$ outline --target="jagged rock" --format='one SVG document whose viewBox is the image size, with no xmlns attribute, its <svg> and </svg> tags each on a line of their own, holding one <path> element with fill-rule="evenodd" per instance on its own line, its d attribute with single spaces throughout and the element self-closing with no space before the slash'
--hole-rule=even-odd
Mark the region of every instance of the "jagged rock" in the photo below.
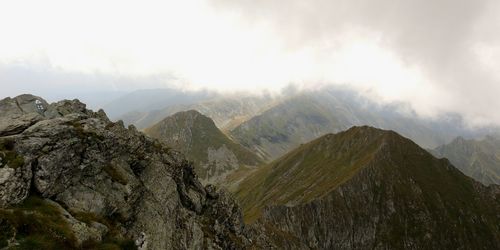
<svg viewBox="0 0 500 250">
<path fill-rule="evenodd" d="M 57 208 L 62 216 L 65 222 L 69 224 L 75 236 L 76 240 L 76 246 L 81 246 L 83 242 L 90 241 L 102 241 L 103 237 L 109 230 L 106 226 L 100 223 L 96 222 L 91 222 L 90 226 L 84 223 L 77 220 L 66 210 L 59 204 L 46 198 L 45 202 Z"/>
<path fill-rule="evenodd" d="M 0 119 L 0 136 L 5 136 L 20 133 L 30 126 L 43 119 L 43 113 L 48 104 L 42 99 L 38 97 L 30 95 L 22 95 L 15 98 L 6 98 L 0 101 L 0 114 L 2 114 L 2 119 Z"/>
<path fill-rule="evenodd" d="M 23 201 L 27 197 L 29 189 L 29 185 L 32 178 L 32 172 L 29 166 L 21 168 L 12 168 L 7 165 L 0 168 L 0 207 L 4 207 L 8 205 L 17 204 Z"/>
<path fill-rule="evenodd" d="M 78 100 L 57 102 L 49 105 L 39 97 L 24 95 L 13 99 L 8 98 L 1 101 L 0 110 L 8 110 L 9 116 L 0 116 L 0 124 L 21 124 L 14 129 L 8 126 L 0 127 L 1 140 L 9 140 L 9 148 L 1 150 L 13 156 L 21 156 L 22 160 L 10 160 L 0 168 L 0 209 L 21 204 L 29 195 L 38 195 L 57 204 L 61 213 L 67 220 L 76 239 L 75 247 L 87 240 L 99 241 L 106 237 L 107 230 L 96 218 L 108 221 L 122 237 L 137 240 L 142 248 L 153 249 L 198 249 L 202 248 L 229 249 L 244 248 L 252 244 L 248 237 L 253 237 L 244 229 L 239 208 L 228 195 L 202 186 L 194 172 L 192 165 L 180 154 L 145 136 L 133 127 L 125 128 L 122 122 L 111 123 L 103 111 L 95 112 L 88 110 Z M 79 222 L 72 213 L 92 215 L 87 223 Z M 38 118 L 24 122 L 29 115 Z M 12 163 L 17 163 L 16 168 L 11 167 Z"/>
</svg>

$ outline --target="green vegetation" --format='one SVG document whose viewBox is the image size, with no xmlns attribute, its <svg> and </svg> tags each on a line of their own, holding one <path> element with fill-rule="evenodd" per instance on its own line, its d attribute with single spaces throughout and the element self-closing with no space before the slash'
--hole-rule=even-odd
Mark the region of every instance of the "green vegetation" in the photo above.
<svg viewBox="0 0 500 250">
<path fill-rule="evenodd" d="M 100 218 L 93 214 L 87 213 L 72 213 L 75 218 L 89 225 L 94 221 L 106 225 L 110 230 L 101 242 L 86 241 L 81 246 L 77 246 L 76 239 L 70 226 L 63 217 L 59 208 L 40 197 L 36 196 L 30 196 L 19 206 L 4 209 L 0 209 L 0 248 L 8 246 L 8 240 L 14 240 L 20 245 L 12 246 L 8 249 L 17 249 L 21 250 L 28 249 L 136 249 L 134 242 L 121 236 L 120 232 L 111 219 Z"/>
<path fill-rule="evenodd" d="M 3 139 L 4 140 L 0 140 L 0 167 L 4 167 L 7 166 L 15 169 L 24 165 L 24 159 L 21 155 L 17 154 L 14 150 L 14 142 L 13 140 Z"/>
<path fill-rule="evenodd" d="M 402 203 L 417 200 L 423 205 L 414 213 L 432 211 L 433 221 L 438 222 L 438 228 L 447 231 L 452 230 L 448 227 L 461 219 L 465 211 L 471 214 L 481 214 L 493 221 L 498 221 L 492 212 L 497 204 L 482 204 L 474 182 L 452 166 L 445 160 L 438 160 L 411 141 L 393 132 L 364 127 L 357 127 L 335 135 L 326 135 L 303 145 L 270 164 L 260 168 L 242 181 L 235 193 L 242 205 L 246 222 L 252 222 L 259 218 L 264 207 L 274 205 L 295 205 L 304 204 L 323 197 L 350 180 L 365 168 L 375 168 L 382 176 L 377 177 L 380 181 L 380 186 L 372 192 L 383 197 L 394 190 L 394 200 Z M 391 237 L 397 237 L 397 227 L 390 227 L 394 229 Z M 415 234 L 422 235 L 418 230 L 422 228 L 415 225 Z M 404 223 L 395 218 L 394 225 Z M 416 197 L 415 188 L 423 193 Z M 487 225 L 486 227 L 494 228 L 494 225 Z M 407 217 L 407 223 L 413 217 Z"/>
<path fill-rule="evenodd" d="M 76 239 L 68 225 L 62 217 L 58 208 L 40 198 L 41 197 L 31 196 L 26 199 L 23 204 L 17 207 L 9 209 L 0 209 L 1 232 L 0 239 L 0 247 L 7 246 L 7 241 L 14 237 L 19 245 L 12 248 L 15 249 L 62 249 L 75 248 L 75 243 Z"/>
<path fill-rule="evenodd" d="M 110 230 L 104 238 L 102 242 L 87 241 L 82 244 L 82 248 L 85 249 L 117 250 L 121 249 L 126 250 L 132 250 L 137 248 L 133 240 L 125 238 L 122 236 L 120 231 L 116 224 L 112 218 L 104 218 L 96 215 L 92 213 L 83 212 L 79 211 L 70 211 L 73 216 L 78 220 L 85 223 L 90 226 L 94 222 L 98 222 L 106 226 Z"/>
<path fill-rule="evenodd" d="M 456 248 L 457 244 L 465 244 L 468 248 L 481 249 L 471 246 L 494 246 L 500 234 L 498 211 L 500 201 L 493 190 L 481 185 L 463 174 L 443 159 L 437 159 L 411 141 L 393 132 L 366 127 L 355 127 L 335 135 L 326 135 L 300 147 L 268 165 L 258 169 L 241 182 L 235 193 L 243 208 L 245 222 L 251 223 L 262 217 L 262 209 L 268 207 L 269 216 L 258 222 L 269 227 L 275 225 L 293 236 L 315 233 L 316 239 L 323 240 L 331 239 L 329 233 L 341 230 L 353 230 L 353 234 L 367 231 L 375 223 L 376 228 L 375 245 L 386 246 L 391 249 L 403 249 L 408 247 L 407 242 L 415 241 L 422 248 L 435 248 L 436 244 L 445 248 Z M 350 227 L 344 228 L 334 223 L 347 223 L 353 223 Z M 318 227 L 308 228 L 319 223 Z M 459 243 L 450 239 L 458 239 Z M 290 237 L 280 235 L 285 239 Z"/>
<path fill-rule="evenodd" d="M 71 126 L 76 130 L 74 130 L 77 136 L 82 139 L 89 139 L 87 138 L 93 139 L 104 140 L 104 138 L 102 135 L 98 134 L 94 131 L 93 130 L 85 129 L 81 123 L 77 121 L 69 121 L 71 122 L 67 122 L 67 125 Z"/>
<path fill-rule="evenodd" d="M 189 111 L 176 113 L 172 116 L 166 118 L 155 125 L 145 130 L 146 134 L 161 141 L 167 145 L 184 153 L 188 159 L 194 162 L 196 166 L 208 164 L 208 148 L 217 149 L 224 146 L 230 151 L 234 153 L 239 163 L 243 165 L 259 165 L 263 162 L 259 157 L 254 154 L 240 145 L 234 142 L 218 129 L 212 120 L 196 111 L 193 110 Z M 197 168 L 197 172 L 204 177 L 206 169 Z"/>
<path fill-rule="evenodd" d="M 380 132 L 377 136 L 373 135 L 369 143 L 361 142 L 356 146 L 364 148 L 360 150 L 345 150 L 344 145 L 346 140 L 355 135 L 356 131 L 334 135 L 326 135 L 311 142 L 303 145 L 271 163 L 258 169 L 241 183 L 235 193 L 242 205 L 246 222 L 252 222 L 258 218 L 263 207 L 269 205 L 282 205 L 291 202 L 305 203 L 328 193 L 352 177 L 370 161 L 383 137 Z"/>
<path fill-rule="evenodd" d="M 223 144 L 227 146 L 229 150 L 233 151 L 241 162 L 248 165 L 257 165 L 262 161 L 251 152 L 232 141 L 216 127 L 215 123 L 209 118 L 195 111 L 178 112 L 172 116 L 167 118 L 155 125 L 145 130 L 146 133 L 154 138 L 157 138 L 163 141 L 168 145 L 173 147 L 183 152 L 187 153 L 188 158 L 196 162 L 208 162 L 207 148 L 215 148 L 220 148 Z M 182 134 L 190 137 L 188 138 L 181 138 Z"/>
</svg>

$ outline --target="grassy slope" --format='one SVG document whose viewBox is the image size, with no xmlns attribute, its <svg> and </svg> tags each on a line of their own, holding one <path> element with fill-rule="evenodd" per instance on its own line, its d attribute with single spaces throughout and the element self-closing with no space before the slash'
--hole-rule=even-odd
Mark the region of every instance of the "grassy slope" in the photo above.
<svg viewBox="0 0 500 250">
<path fill-rule="evenodd" d="M 289 149 L 294 148 L 303 142 L 324 134 L 328 131 L 334 131 L 343 128 L 347 128 L 344 124 L 340 124 L 338 120 L 325 108 L 319 103 L 312 98 L 307 97 L 301 98 L 293 98 L 259 115 L 254 117 L 231 131 L 231 136 L 244 146 L 248 148 L 258 147 L 262 149 L 262 156 L 267 159 L 274 159 L 277 155 L 281 155 Z"/>
<path fill-rule="evenodd" d="M 240 198 L 247 219 L 251 221 L 259 216 L 261 207 L 272 204 L 303 203 L 319 197 L 329 192 L 348 180 L 369 162 L 372 158 L 383 138 L 383 134 L 376 135 L 368 141 L 364 141 L 357 147 L 364 147 L 363 151 L 352 149 L 352 145 L 349 145 L 349 138 L 363 135 L 355 135 L 364 132 L 360 130 L 350 130 L 347 132 L 334 135 L 329 134 L 301 146 L 271 163 L 258 169 L 241 183 L 236 192 L 236 196 Z"/>
<path fill-rule="evenodd" d="M 8 243 L 7 241 L 14 237 L 19 244 L 8 249 L 136 249 L 134 241 L 122 238 L 119 231 L 111 221 L 110 219 L 98 218 L 93 214 L 74 213 L 73 216 L 83 222 L 89 225 L 94 221 L 99 222 L 107 226 L 110 231 L 100 243 L 90 241 L 84 242 L 82 246 L 77 246 L 76 239 L 71 227 L 63 217 L 63 215 L 59 208 L 48 202 L 42 198 L 37 196 L 30 196 L 20 205 L 8 208 L 0 209 L 0 248 L 6 247 Z"/>
<path fill-rule="evenodd" d="M 441 199 L 448 205 L 447 212 L 453 213 L 462 210 L 488 212 L 482 208 L 489 205 L 482 204 L 474 188 L 475 182 L 450 165 L 446 160 L 438 160 L 410 140 L 404 138 L 393 132 L 364 127 L 356 127 L 344 132 L 333 135 L 327 135 L 299 147 L 288 154 L 266 166 L 259 169 L 242 181 L 236 193 L 243 206 L 246 221 L 251 222 L 258 218 L 262 207 L 272 205 L 292 205 L 303 204 L 326 195 L 341 185 L 348 183 L 358 172 L 366 167 L 375 167 L 386 175 L 381 181 L 383 185 L 396 185 L 399 199 L 411 199 L 413 195 L 410 183 L 418 186 L 424 193 L 425 206 L 433 207 L 432 211 L 440 211 Z M 384 151 L 380 150 L 384 144 Z M 443 214 L 436 214 L 437 218 Z"/>
<path fill-rule="evenodd" d="M 145 130 L 148 135 L 161 140 L 175 148 L 185 153 L 189 159 L 199 163 L 206 163 L 208 159 L 207 151 L 208 147 L 217 149 L 224 145 L 234 153 L 240 163 L 247 165 L 258 165 L 262 163 L 260 158 L 248 150 L 231 140 L 217 128 L 214 122 L 209 118 L 192 109 L 191 111 L 180 112 L 166 118 L 162 121 Z M 170 139 L 179 133 L 190 134 L 191 138 L 186 138 L 186 141 L 180 140 L 175 143 Z M 195 120 L 190 121 L 191 118 Z"/>
</svg>

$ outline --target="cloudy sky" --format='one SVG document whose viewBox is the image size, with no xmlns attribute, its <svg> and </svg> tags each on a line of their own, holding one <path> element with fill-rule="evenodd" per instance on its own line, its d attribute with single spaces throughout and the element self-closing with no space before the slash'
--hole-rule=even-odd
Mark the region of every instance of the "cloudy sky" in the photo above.
<svg viewBox="0 0 500 250">
<path fill-rule="evenodd" d="M 0 0 L 0 97 L 11 96 L 27 92 L 46 95 L 53 93 L 70 98 L 74 93 L 117 91 L 174 86 L 186 89 L 206 88 L 222 91 L 277 91 L 291 83 L 306 89 L 328 84 L 348 85 L 381 102 L 408 101 L 421 115 L 434 115 L 444 112 L 460 112 L 473 124 L 500 124 L 500 31 L 500 1 L 494 0 L 317 0 L 313 1 L 293 0 L 228 0 L 138 1 L 110 0 L 106 1 Z"/>
</svg>

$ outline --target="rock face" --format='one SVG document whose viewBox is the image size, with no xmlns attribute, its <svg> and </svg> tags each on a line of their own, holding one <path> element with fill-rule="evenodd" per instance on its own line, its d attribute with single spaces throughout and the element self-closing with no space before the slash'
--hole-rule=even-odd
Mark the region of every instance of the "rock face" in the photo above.
<svg viewBox="0 0 500 250">
<path fill-rule="evenodd" d="M 180 112 L 168 117 L 151 127 L 145 130 L 146 134 L 163 142 L 167 145 L 185 154 L 188 160 L 193 161 L 197 172 L 201 180 L 207 183 L 218 183 L 225 179 L 227 175 L 241 167 L 254 167 L 261 164 L 262 160 L 257 156 L 240 145 L 233 142 L 217 128 L 215 124 L 210 118 L 205 116 L 194 110 Z"/>
<path fill-rule="evenodd" d="M 77 100 L 60 102 L 49 104 L 39 97 L 28 95 L 0 100 L 0 158 L 0 223 L 10 234 L 0 235 L 0 246 L 32 244 L 31 235 L 23 235 L 19 220 L 27 216 L 54 216 L 50 221 L 62 221 L 56 227 L 62 230 L 47 230 L 49 239 L 65 241 L 59 247 L 80 247 L 90 243 L 101 244 L 110 235 L 136 243 L 140 249 L 229 249 L 245 248 L 263 241 L 251 241 L 250 231 L 243 225 L 241 213 L 236 203 L 226 192 L 217 190 L 212 186 L 204 187 L 198 180 L 192 167 L 181 154 L 167 148 L 157 141 L 146 137 L 132 126 L 125 128 L 121 122 L 114 123 L 109 121 L 103 111 L 92 112 Z M 58 231 L 66 233 L 49 234 Z"/>
<path fill-rule="evenodd" d="M 411 141 L 393 132 L 366 127 L 356 127 L 334 135 L 329 134 L 302 146 L 270 164 L 260 168 L 241 183 L 236 194 L 242 203 L 247 221 L 253 221 L 272 231 L 281 241 L 276 243 L 284 248 L 295 248 L 288 243 L 300 241 L 304 248 L 324 249 L 498 249 L 500 245 L 500 188 L 496 185 L 485 186 L 464 175 L 444 159 L 437 159 Z"/>
<path fill-rule="evenodd" d="M 455 166 L 465 174 L 481 182 L 486 185 L 493 184 L 500 184 L 500 139 L 492 136 L 487 136 L 481 140 L 467 140 L 461 137 L 457 138 L 448 144 L 440 146 L 430 152 L 437 157 L 444 157 L 450 160 L 453 165 Z"/>
</svg>

